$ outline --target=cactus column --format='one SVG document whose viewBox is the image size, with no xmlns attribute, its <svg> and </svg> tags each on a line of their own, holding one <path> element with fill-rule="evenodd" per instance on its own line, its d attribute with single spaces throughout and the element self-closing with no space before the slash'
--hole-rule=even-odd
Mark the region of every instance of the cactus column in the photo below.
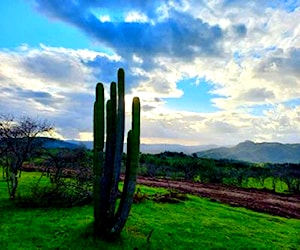
<svg viewBox="0 0 300 250">
<path fill-rule="evenodd" d="M 127 136 L 127 149 L 126 170 L 123 190 L 118 208 L 116 210 L 116 205 L 118 189 L 118 184 L 120 176 L 123 150 L 125 115 L 124 86 L 124 69 L 118 69 L 118 85 L 114 82 L 111 83 L 110 92 L 110 98 L 106 104 L 106 144 L 104 153 L 105 110 L 104 99 L 104 89 L 102 83 L 98 83 L 96 87 L 96 98 L 94 106 L 94 201 L 94 230 L 95 236 L 113 240 L 119 236 L 125 224 L 129 214 L 132 203 L 136 182 L 136 174 L 139 163 L 140 129 L 140 102 L 138 97 L 134 97 L 132 104 L 132 127 Z"/>
</svg>

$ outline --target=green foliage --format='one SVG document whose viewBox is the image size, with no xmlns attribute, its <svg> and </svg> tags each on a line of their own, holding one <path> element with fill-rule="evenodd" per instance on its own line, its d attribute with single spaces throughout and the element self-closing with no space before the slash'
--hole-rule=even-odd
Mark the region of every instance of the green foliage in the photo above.
<svg viewBox="0 0 300 250">
<path fill-rule="evenodd" d="M 284 144 L 273 142 L 275 143 L 269 142 L 255 143 L 251 141 L 245 141 L 233 147 L 221 147 L 207 150 L 195 153 L 200 157 L 216 159 L 224 159 L 224 158 L 250 162 L 257 163 L 263 163 L 272 162 L 273 164 L 294 163 L 300 163 L 300 157 L 299 153 L 300 149 L 300 144 Z"/>
<path fill-rule="evenodd" d="M 22 167 L 24 162 L 28 160 L 34 155 L 40 151 L 42 146 L 38 140 L 35 138 L 40 134 L 48 133 L 52 131 L 52 126 L 45 121 L 35 120 L 29 117 L 22 117 L 16 118 L 12 115 L 8 115 L 0 114 L 0 157 L 6 159 L 4 160 L 5 174 L 2 175 L 6 179 L 8 186 L 8 191 L 11 200 L 15 199 L 17 189 L 18 185 L 18 179 L 20 176 Z"/>
<path fill-rule="evenodd" d="M 105 155 L 104 152 L 105 111 L 104 98 L 104 86 L 99 82 L 96 87 L 96 98 L 94 106 L 94 205 L 94 219 L 95 217 L 94 228 L 95 236 L 112 239 L 116 239 L 120 234 L 127 220 L 132 203 L 136 184 L 136 175 L 139 164 L 140 128 L 140 102 L 138 97 L 134 97 L 132 104 L 132 125 L 127 137 L 127 148 L 126 171 L 123 190 L 118 208 L 116 206 L 118 191 L 118 184 L 120 176 L 123 152 L 125 118 L 124 83 L 124 70 L 119 68 L 118 75 L 118 89 L 116 83 L 112 82 L 110 86 L 110 98 L 106 104 L 106 136 Z"/>
<path fill-rule="evenodd" d="M 22 177 L 20 180 L 22 190 L 19 190 L 16 195 L 14 202 L 16 206 L 24 208 L 36 208 L 57 207 L 57 208 L 78 206 L 85 204 L 90 204 L 92 201 L 92 191 L 90 187 L 89 188 L 81 184 L 79 184 L 77 178 L 67 178 L 63 181 L 57 184 L 51 182 L 49 178 L 44 178 L 45 173 L 41 172 L 23 172 Z M 5 191 L 7 187 L 3 186 L 3 191 Z M 30 175 L 30 178 L 27 176 Z"/>
<path fill-rule="evenodd" d="M 49 150 L 44 153 L 44 159 L 43 164 L 44 168 L 40 168 L 40 170 L 46 172 L 48 177 L 50 177 L 51 182 L 57 185 L 61 185 L 65 183 L 65 177 L 71 177 L 75 178 L 78 182 L 82 182 L 82 184 L 88 184 L 88 182 L 92 180 L 91 170 L 92 162 L 92 157 L 89 153 L 85 148 L 77 148 L 75 149 L 65 149 Z"/>
<path fill-rule="evenodd" d="M 137 204 L 133 204 L 130 217 L 122 233 L 122 240 L 114 242 L 107 242 L 93 238 L 93 207 L 88 205 L 80 207 L 64 208 L 49 208 L 45 209 L 37 208 L 26 209 L 17 207 L 7 198 L 5 182 L 0 182 L 0 209 L 1 213 L 0 222 L 0 249 L 114 249 L 222 249 L 298 249 L 300 242 L 299 234 L 300 230 L 299 220 L 282 218 L 250 211 L 242 208 L 231 207 L 193 196 L 189 196 L 189 200 L 177 204 L 157 203 L 150 200 Z M 39 177 L 39 173 L 32 173 L 24 173 L 19 182 L 21 195 L 25 195 Z M 152 195 L 158 192 L 165 194 L 166 190 L 140 186 L 138 186 L 144 194 Z M 45 179 L 43 185 L 50 185 L 49 180 Z"/>
<path fill-rule="evenodd" d="M 91 193 L 85 192 L 79 192 L 75 189 L 66 189 L 66 187 L 62 186 L 51 185 L 50 187 L 42 187 L 37 185 L 32 187 L 31 191 L 23 195 L 18 195 L 15 204 L 20 207 L 27 208 L 40 208 L 61 207 L 59 208 L 66 207 L 71 207 L 88 204 L 92 203 L 92 198 Z"/>
<path fill-rule="evenodd" d="M 300 193 L 300 164 L 258 164 L 225 159 L 217 160 L 204 158 L 200 158 L 193 156 L 186 155 L 182 153 L 165 152 L 156 155 L 146 154 L 142 154 L 140 158 L 140 163 L 139 174 L 152 177 L 160 177 L 176 179 L 184 179 L 199 182 L 216 183 L 220 183 L 248 188 L 266 188 L 278 192 Z"/>
</svg>

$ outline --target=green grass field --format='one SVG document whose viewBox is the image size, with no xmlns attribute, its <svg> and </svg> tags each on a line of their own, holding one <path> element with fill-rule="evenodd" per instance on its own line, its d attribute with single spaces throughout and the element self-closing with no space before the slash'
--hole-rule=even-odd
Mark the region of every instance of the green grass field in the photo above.
<svg viewBox="0 0 300 250">
<path fill-rule="evenodd" d="M 145 201 L 139 204 L 134 204 L 128 221 L 122 234 L 121 239 L 114 243 L 107 243 L 100 240 L 94 240 L 92 235 L 93 207 L 88 205 L 82 207 L 37 209 L 21 208 L 16 207 L 8 198 L 5 181 L 0 180 L 0 249 L 299 249 L 300 243 L 300 220 L 283 218 L 255 212 L 241 208 L 235 208 L 210 201 L 199 197 L 189 196 L 190 200 L 177 204 L 162 204 L 151 201 Z M 25 193 L 30 190 L 30 186 L 38 180 L 40 174 L 32 173 L 23 173 L 20 180 L 19 191 Z M 141 192 L 154 194 L 158 189 L 140 186 Z M 146 238 L 153 229 L 149 243 Z"/>
<path fill-rule="evenodd" d="M 269 178 L 266 178 L 263 184 L 258 181 L 257 179 L 253 178 L 249 178 L 247 182 L 247 185 L 244 185 L 245 188 L 254 188 L 261 189 L 265 188 L 271 190 L 273 190 L 273 182 L 272 184 L 273 179 L 271 177 L 267 177 Z M 276 182 L 275 189 L 274 191 L 278 193 L 283 193 L 288 192 L 288 187 L 285 182 L 281 181 L 282 180 L 277 180 Z"/>
</svg>

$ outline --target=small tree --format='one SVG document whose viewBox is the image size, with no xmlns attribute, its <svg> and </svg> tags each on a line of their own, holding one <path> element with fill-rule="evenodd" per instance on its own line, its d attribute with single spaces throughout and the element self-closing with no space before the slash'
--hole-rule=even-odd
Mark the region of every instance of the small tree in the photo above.
<svg viewBox="0 0 300 250">
<path fill-rule="evenodd" d="M 12 115 L 8 115 L 0 114 L 0 144 L 2 155 L 5 159 L 5 164 L 6 172 L 5 176 L 8 184 L 8 189 L 11 200 L 15 198 L 18 182 L 18 175 L 20 171 L 25 160 L 26 160 L 38 149 L 40 149 L 42 141 L 40 140 L 35 140 L 36 137 L 45 133 L 49 133 L 53 128 L 47 121 L 43 121 L 36 119 L 28 117 L 24 117 L 16 118 Z"/>
</svg>

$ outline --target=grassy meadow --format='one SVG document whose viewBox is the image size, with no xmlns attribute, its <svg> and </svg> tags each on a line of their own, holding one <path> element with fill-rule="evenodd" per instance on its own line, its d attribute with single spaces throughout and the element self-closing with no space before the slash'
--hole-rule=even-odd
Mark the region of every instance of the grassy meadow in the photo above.
<svg viewBox="0 0 300 250">
<path fill-rule="evenodd" d="M 266 178 L 264 182 L 264 183 L 259 182 L 257 179 L 249 177 L 247 181 L 247 184 L 241 186 L 243 187 L 248 188 L 264 189 L 273 190 L 277 193 L 286 193 L 288 192 L 288 188 L 286 183 L 280 180 L 276 180 L 275 191 L 273 187 L 273 178 L 271 177 Z"/>
<path fill-rule="evenodd" d="M 149 200 L 133 205 L 130 217 L 122 233 L 122 237 L 117 242 L 109 243 L 99 240 L 94 240 L 92 231 L 93 215 L 93 209 L 92 205 L 79 206 L 71 208 L 23 208 L 17 207 L 8 198 L 5 182 L 1 178 L 0 183 L 0 249 L 299 249 L 300 243 L 300 220 L 283 218 L 255 212 L 242 208 L 231 207 L 194 196 L 189 196 L 189 200 L 176 204 L 156 203 Z M 36 183 L 41 174 L 37 173 L 22 173 L 18 189 L 21 196 L 29 193 L 32 185 Z M 164 192 L 164 189 L 151 188 L 139 185 L 142 193 L 152 194 L 156 192 Z M 46 177 L 41 185 L 48 185 Z"/>
</svg>

